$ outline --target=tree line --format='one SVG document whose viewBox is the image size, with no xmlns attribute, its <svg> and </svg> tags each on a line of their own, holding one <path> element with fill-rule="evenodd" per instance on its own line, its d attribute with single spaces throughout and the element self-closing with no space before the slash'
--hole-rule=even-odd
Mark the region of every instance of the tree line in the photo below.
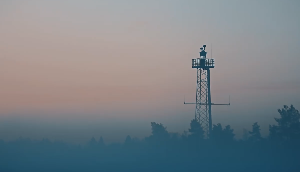
<svg viewBox="0 0 300 172">
<path fill-rule="evenodd" d="M 47 139 L 35 141 L 29 139 L 21 138 L 14 141 L 6 142 L 0 140 L 0 171 L 59 171 L 140 171 L 229 171 L 300 171 L 300 113 L 293 105 L 289 106 L 284 105 L 278 112 L 281 116 L 275 119 L 276 125 L 269 125 L 269 133 L 268 137 L 262 137 L 260 131 L 260 125 L 256 122 L 252 125 L 252 129 L 249 131 L 244 130 L 244 134 L 242 139 L 235 139 L 234 131 L 230 125 L 223 126 L 219 123 L 213 125 L 212 131 L 206 139 L 203 128 L 195 119 L 191 120 L 189 129 L 182 134 L 176 133 L 168 132 L 166 127 L 161 123 L 151 122 L 151 135 L 141 139 L 133 138 L 128 135 L 123 143 L 105 144 L 104 140 L 101 136 L 99 139 L 92 138 L 87 145 L 75 145 L 58 142 L 53 142 Z"/>
</svg>

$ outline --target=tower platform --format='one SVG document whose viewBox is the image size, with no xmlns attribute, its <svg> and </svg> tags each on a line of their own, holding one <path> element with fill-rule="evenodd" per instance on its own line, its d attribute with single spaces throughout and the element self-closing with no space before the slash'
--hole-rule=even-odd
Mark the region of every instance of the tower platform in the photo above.
<svg viewBox="0 0 300 172">
<path fill-rule="evenodd" d="M 204 69 L 213 68 L 215 67 L 215 63 L 214 59 L 202 58 L 198 58 L 196 59 L 192 59 L 192 68 L 200 68 Z"/>
</svg>

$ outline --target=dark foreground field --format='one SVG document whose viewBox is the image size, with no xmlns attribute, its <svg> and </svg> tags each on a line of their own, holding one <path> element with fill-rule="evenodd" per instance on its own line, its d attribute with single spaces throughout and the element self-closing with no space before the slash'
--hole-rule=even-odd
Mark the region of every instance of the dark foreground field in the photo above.
<svg viewBox="0 0 300 172">
<path fill-rule="evenodd" d="M 152 135 L 141 140 L 135 139 L 128 136 L 123 143 L 115 144 L 105 144 L 102 138 L 97 140 L 93 138 L 85 145 L 75 145 L 65 144 L 61 142 L 53 142 L 46 139 L 38 141 L 22 138 L 9 142 L 0 141 L 0 172 L 33 172 L 37 171 L 50 172 L 64 172 L 68 171 L 75 172 L 97 172 L 124 171 L 133 172 L 137 171 L 152 172 L 160 171 L 164 172 L 168 171 L 172 172 L 193 171 L 217 171 L 258 172 L 262 171 L 295 172 L 300 171 L 300 113 L 293 107 L 284 106 L 279 112 L 282 117 L 275 119 L 278 125 L 269 126 L 269 136 L 263 139 L 260 134 L 260 126 L 256 123 L 253 124 L 252 131 L 246 132 L 242 140 L 236 140 L 232 129 L 228 126 L 223 127 L 219 124 L 215 125 L 209 139 L 204 139 L 203 131 L 199 124 L 194 120 L 191 121 L 190 128 L 185 134 L 169 133 L 163 125 L 151 122 Z"/>
</svg>

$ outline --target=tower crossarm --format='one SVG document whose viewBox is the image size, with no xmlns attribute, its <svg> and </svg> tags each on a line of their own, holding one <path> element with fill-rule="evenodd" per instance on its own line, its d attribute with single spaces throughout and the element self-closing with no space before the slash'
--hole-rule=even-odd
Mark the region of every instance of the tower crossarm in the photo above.
<svg viewBox="0 0 300 172">
<path fill-rule="evenodd" d="M 229 103 L 225 104 L 224 102 L 224 104 L 216 103 L 209 103 L 211 104 L 207 103 L 198 103 L 199 105 L 230 105 L 230 95 L 229 98 Z M 197 103 L 191 102 L 185 102 L 185 101 L 184 99 L 184 104 L 197 104 Z"/>
<path fill-rule="evenodd" d="M 226 104 L 220 104 L 212 103 L 209 105 L 230 105 L 230 103 Z M 184 104 L 198 104 L 196 103 L 188 103 L 184 102 Z M 198 103 L 200 105 L 208 105 L 210 104 Z"/>
</svg>

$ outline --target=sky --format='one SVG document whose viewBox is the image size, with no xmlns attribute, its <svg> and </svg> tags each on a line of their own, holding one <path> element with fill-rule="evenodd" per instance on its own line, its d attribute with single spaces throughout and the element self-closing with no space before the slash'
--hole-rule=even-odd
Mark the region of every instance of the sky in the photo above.
<svg viewBox="0 0 300 172">
<path fill-rule="evenodd" d="M 195 102 L 196 80 L 196 69 L 191 69 L 191 59 L 199 57 L 199 49 L 203 44 L 207 45 L 208 57 L 215 59 L 216 66 L 211 72 L 212 103 L 227 103 L 229 94 L 231 98 L 231 106 L 216 106 L 212 108 L 213 123 L 231 124 L 237 136 L 241 135 L 243 128 L 249 129 L 255 121 L 261 125 L 263 135 L 267 134 L 269 124 L 274 124 L 274 117 L 278 117 L 277 109 L 292 104 L 300 110 L 300 60 L 299 56 L 300 38 L 299 1 L 295 0 L 230 0 L 226 1 L 220 0 L 153 0 L 149 1 L 133 0 L 97 0 L 43 0 L 1 0 L 0 5 L 0 138 L 7 140 L 20 137 L 43 138 L 80 143 L 94 137 L 98 138 L 102 136 L 108 142 L 123 141 L 128 134 L 134 137 L 143 137 L 150 134 L 152 121 L 164 124 L 170 132 L 182 132 L 188 129 L 190 121 L 194 118 L 195 105 L 183 105 L 184 97 L 187 102 Z"/>
</svg>

